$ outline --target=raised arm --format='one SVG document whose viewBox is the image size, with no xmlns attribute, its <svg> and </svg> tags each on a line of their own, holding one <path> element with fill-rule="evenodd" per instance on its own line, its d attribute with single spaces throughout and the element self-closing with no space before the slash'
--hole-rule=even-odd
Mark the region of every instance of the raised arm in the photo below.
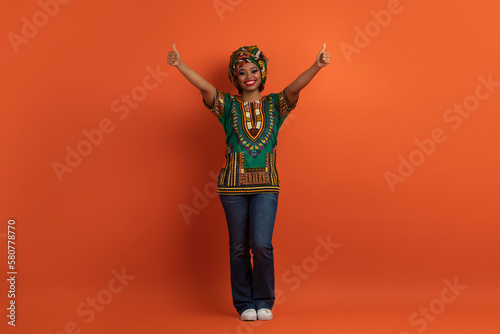
<svg viewBox="0 0 500 334">
<path fill-rule="evenodd" d="M 176 47 L 174 41 L 173 46 L 173 51 L 168 52 L 167 60 L 168 64 L 176 67 L 184 76 L 189 82 L 199 89 L 205 102 L 208 106 L 212 108 L 213 106 L 215 91 L 215 87 L 211 84 L 195 71 L 189 67 L 182 61 L 179 53 Z"/>
<path fill-rule="evenodd" d="M 297 77 L 290 85 L 285 88 L 287 97 L 287 102 L 290 106 L 296 103 L 298 99 L 300 91 L 309 83 L 320 70 L 322 68 L 330 64 L 330 54 L 327 52 L 325 52 L 326 44 L 325 42 L 323 47 L 319 54 L 317 55 L 316 60 L 312 66 Z"/>
</svg>

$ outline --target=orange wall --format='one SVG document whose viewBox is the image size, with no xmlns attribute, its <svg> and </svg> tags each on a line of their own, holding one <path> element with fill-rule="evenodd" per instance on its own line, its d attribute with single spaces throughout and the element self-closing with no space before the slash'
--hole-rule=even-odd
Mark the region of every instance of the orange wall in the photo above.
<svg viewBox="0 0 500 334">
<path fill-rule="evenodd" d="M 175 297 L 179 290 L 207 301 L 214 295 L 202 286 L 229 294 L 227 235 L 222 207 L 214 194 L 212 173 L 218 172 L 224 157 L 224 136 L 220 124 L 204 107 L 199 93 L 165 60 L 174 40 L 184 61 L 221 90 L 235 92 L 227 77 L 228 55 L 241 45 L 257 44 L 270 60 L 265 94 L 281 90 L 312 63 L 325 41 L 333 60 L 304 91 L 279 137 L 278 166 L 282 186 L 275 235 L 277 287 L 286 293 L 292 285 L 289 270 L 313 255 L 320 237 L 342 245 L 306 282 L 325 289 L 334 285 L 380 286 L 442 286 L 443 279 L 458 277 L 473 295 L 498 284 L 499 195 L 500 89 L 498 1 L 482 1 L 480 6 L 468 2 L 390 1 L 251 1 L 123 1 L 118 4 L 92 0 L 72 2 L 49 8 L 54 17 L 40 14 L 41 5 L 35 1 L 19 1 L 2 4 L 1 119 L 1 209 L 0 242 L 9 218 L 17 219 L 21 281 L 25 293 L 56 286 L 70 291 L 84 286 L 91 292 L 107 281 L 111 270 L 123 268 L 136 277 L 136 287 L 156 285 Z M 68 149 L 84 151 L 82 159 L 67 160 Z M 73 312 L 79 296 L 60 300 Z M 179 208 L 191 207 L 194 213 L 186 218 Z M 58 178 L 54 162 L 67 167 Z M 136 98 L 128 106 L 122 99 L 131 94 Z M 34 14 L 39 26 L 30 28 Z M 461 116 L 455 108 L 465 103 Z M 85 133 L 94 139 L 90 145 Z"/>
</svg>

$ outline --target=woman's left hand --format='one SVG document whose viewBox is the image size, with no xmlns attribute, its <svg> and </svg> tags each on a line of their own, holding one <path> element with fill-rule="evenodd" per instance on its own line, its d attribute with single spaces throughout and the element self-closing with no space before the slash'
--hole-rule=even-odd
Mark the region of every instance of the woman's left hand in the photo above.
<svg viewBox="0 0 500 334">
<path fill-rule="evenodd" d="M 316 59 L 316 65 L 320 68 L 327 66 L 330 62 L 331 58 L 329 52 L 325 52 L 326 47 L 326 43 L 324 43 L 324 45 L 322 49 L 318 55 Z"/>
</svg>

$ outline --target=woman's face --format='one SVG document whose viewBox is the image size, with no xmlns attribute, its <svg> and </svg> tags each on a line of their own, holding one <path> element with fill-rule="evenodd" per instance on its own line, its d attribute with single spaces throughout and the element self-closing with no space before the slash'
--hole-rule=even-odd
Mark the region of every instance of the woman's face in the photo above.
<svg viewBox="0 0 500 334">
<path fill-rule="evenodd" d="M 256 66 L 253 62 L 249 62 L 240 67 L 237 76 L 238 82 L 242 90 L 250 92 L 255 90 L 259 91 L 259 89 L 261 82 L 261 74 L 260 70 L 257 65 Z"/>
</svg>

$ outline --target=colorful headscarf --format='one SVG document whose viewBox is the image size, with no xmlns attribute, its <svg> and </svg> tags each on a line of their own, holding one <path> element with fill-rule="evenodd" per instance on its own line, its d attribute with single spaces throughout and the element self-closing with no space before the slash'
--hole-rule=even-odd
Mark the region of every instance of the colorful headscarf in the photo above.
<svg viewBox="0 0 500 334">
<path fill-rule="evenodd" d="M 244 46 L 233 52 L 230 58 L 228 73 L 230 80 L 233 84 L 239 91 L 241 88 L 238 82 L 237 77 L 239 69 L 244 65 L 249 62 L 256 64 L 259 68 L 261 72 L 261 82 L 260 91 L 262 91 L 267 78 L 267 66 L 268 58 L 260 51 L 256 45 L 251 46 Z"/>
</svg>

